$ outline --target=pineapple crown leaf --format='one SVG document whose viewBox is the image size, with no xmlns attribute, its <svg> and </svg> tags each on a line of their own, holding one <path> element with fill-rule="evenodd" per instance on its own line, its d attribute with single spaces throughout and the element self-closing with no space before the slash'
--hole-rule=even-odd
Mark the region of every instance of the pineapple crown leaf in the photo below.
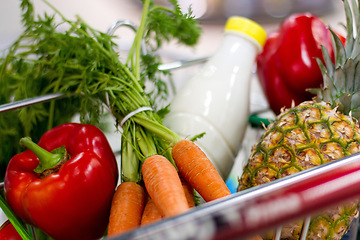
<svg viewBox="0 0 360 240">
<path fill-rule="evenodd" d="M 352 95 L 351 105 L 351 109 L 354 111 L 360 111 L 360 103 L 359 105 L 360 99 L 360 91 L 358 91 Z"/>
<path fill-rule="evenodd" d="M 343 0 L 346 18 L 346 30 L 347 32 L 345 46 L 344 45 L 337 34 L 329 27 L 332 39 L 335 58 L 335 62 L 333 63 L 328 50 L 322 46 L 323 61 L 319 59 L 316 59 L 323 76 L 323 85 L 321 88 L 313 89 L 309 89 L 309 92 L 316 94 L 315 101 L 324 101 L 329 103 L 333 107 L 338 106 L 341 112 L 347 115 L 351 113 L 356 118 L 360 118 L 360 81 L 356 78 L 360 78 L 360 9 L 358 0 Z"/>
<path fill-rule="evenodd" d="M 339 103 L 341 103 L 337 106 L 339 106 L 338 110 L 341 112 L 345 112 L 350 114 L 351 110 L 351 105 L 352 95 L 348 93 L 346 93 L 342 94 L 339 98 Z"/>
<path fill-rule="evenodd" d="M 327 49 L 323 46 L 321 46 L 322 52 L 323 57 L 325 65 L 323 63 L 319 58 L 316 59 L 318 64 L 320 68 L 322 73 L 324 74 L 325 72 L 330 75 L 333 75 L 335 71 L 335 67 L 332 61 L 329 53 Z"/>
<path fill-rule="evenodd" d="M 345 47 L 340 39 L 336 33 L 330 28 L 329 29 L 329 30 L 331 33 L 333 45 L 335 56 L 335 68 L 337 68 L 343 64 L 346 60 L 347 56 L 345 49 Z"/>
</svg>

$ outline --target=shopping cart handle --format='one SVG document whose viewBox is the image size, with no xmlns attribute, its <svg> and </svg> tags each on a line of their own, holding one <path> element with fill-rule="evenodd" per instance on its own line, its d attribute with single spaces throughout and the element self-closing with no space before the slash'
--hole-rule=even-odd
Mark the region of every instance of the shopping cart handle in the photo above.
<svg viewBox="0 0 360 240">
<path fill-rule="evenodd" d="M 141 227 L 135 230 L 112 238 L 117 240 L 128 239 L 222 239 L 245 238 L 271 229 L 275 229 L 286 223 L 303 218 L 340 203 L 355 199 L 360 197 L 360 152 L 348 157 L 288 176 L 263 185 L 239 192 L 225 198 L 201 205 L 182 215 L 167 219 L 148 226 Z"/>
</svg>

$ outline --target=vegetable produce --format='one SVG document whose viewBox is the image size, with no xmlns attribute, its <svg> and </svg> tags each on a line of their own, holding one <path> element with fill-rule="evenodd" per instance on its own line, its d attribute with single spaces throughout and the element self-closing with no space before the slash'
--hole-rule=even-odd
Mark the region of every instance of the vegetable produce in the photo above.
<svg viewBox="0 0 360 240">
<path fill-rule="evenodd" d="M 284 110 L 276 118 L 265 130 L 258 142 L 252 149 L 250 157 L 239 182 L 239 191 L 262 184 L 326 163 L 337 160 L 360 151 L 360 128 L 358 120 L 360 116 L 360 90 L 358 82 L 358 68 L 360 56 L 358 45 L 360 30 L 360 15 L 359 2 L 355 0 L 345 0 L 344 5 L 346 16 L 347 35 L 345 46 L 337 35 L 330 29 L 331 35 L 334 41 L 334 46 L 328 51 L 324 46 L 322 49 L 325 66 L 321 59 L 317 59 L 323 78 L 323 87 L 311 90 L 317 97 L 313 100 L 304 102 L 294 107 Z M 331 208 L 312 217 L 306 239 L 340 239 L 348 230 L 351 222 L 358 214 L 359 203 L 356 201 Z M 283 226 L 281 239 L 298 239 L 301 231 L 301 221 Z M 335 63 L 332 62 L 332 48 L 335 52 Z M 356 28 L 352 27 L 354 23 Z"/>
<path fill-rule="evenodd" d="M 194 194 L 194 190 L 192 186 L 182 177 L 180 177 L 180 178 L 185 195 L 186 198 L 188 203 L 189 208 L 195 207 L 197 203 L 196 203 Z"/>
<path fill-rule="evenodd" d="M 149 197 L 145 206 L 141 222 L 141 225 L 144 225 L 149 224 L 162 219 L 164 217 L 152 199 Z M 189 208 L 194 207 L 195 207 L 196 203 L 195 204 L 194 190 L 190 184 L 185 181 L 181 176 L 180 178 L 181 182 Z"/>
<path fill-rule="evenodd" d="M 46 132 L 41 138 L 37 145 L 28 138 L 21 138 L 20 143 L 27 147 L 27 150 L 14 156 L 10 161 L 5 176 L 4 189 L 7 202 L 16 215 L 27 223 L 38 227 L 50 236 L 56 239 L 94 239 L 99 238 L 104 234 L 107 227 L 112 198 L 118 179 L 118 171 L 115 157 L 105 136 L 96 126 L 84 124 L 71 123 L 58 126 Z"/>
<path fill-rule="evenodd" d="M 45 18 L 36 23 L 36 29 L 29 21 L 33 19 L 32 5 L 27 5 L 25 0 L 21 6 L 24 13 L 23 18 L 24 28 L 27 33 L 22 36 L 14 43 L 12 47 L 0 52 L 0 105 L 16 101 L 51 93 L 55 92 L 50 86 L 54 80 L 51 76 L 51 72 L 47 72 L 46 64 L 56 64 L 60 74 L 61 72 L 61 58 L 66 57 L 66 50 L 61 53 L 56 51 L 56 47 L 61 40 L 58 36 L 57 40 L 49 35 L 56 35 L 51 29 L 51 22 Z M 43 134 L 55 126 L 70 122 L 80 110 L 80 98 L 74 96 L 70 98 L 64 98 L 54 101 L 39 104 L 11 111 L 0 113 L 0 137 L 1 141 L 0 150 L 0 182 L 4 179 L 6 167 L 12 156 L 22 151 L 18 143 L 19 139 L 24 136 L 30 136 L 37 143 Z M 23 59 L 28 55 L 42 53 L 51 53 L 57 55 L 57 59 L 52 62 L 48 59 L 43 58 L 35 64 L 25 61 L 16 61 L 14 57 L 19 55 L 24 54 Z M 49 37 L 39 41 L 37 45 L 29 46 L 26 50 L 20 43 L 32 39 L 39 39 L 47 33 Z M 45 41 L 54 41 L 52 45 L 47 45 Z M 96 124 L 91 119 L 87 119 L 87 123 Z M 82 52 L 86 54 L 85 49 L 78 49 L 78 52 Z M 73 48 L 70 43 L 67 48 Z M 12 64 L 7 64 L 13 60 Z M 24 52 L 20 51 L 23 47 Z"/>
<path fill-rule="evenodd" d="M 144 208 L 145 204 L 145 198 L 146 194 L 143 187 L 138 184 L 134 182 L 122 182 L 118 187 L 113 197 L 110 215 L 109 221 L 108 232 L 108 236 L 113 236 L 133 229 L 140 226 Z"/>
<path fill-rule="evenodd" d="M 149 195 L 153 200 L 160 212 L 164 217 L 169 217 L 177 215 L 186 212 L 189 208 L 182 185 L 181 181 L 175 168 L 166 158 L 160 155 L 154 155 L 145 160 L 142 166 L 142 170 L 143 178 L 147 191 Z"/>
<path fill-rule="evenodd" d="M 19 234 L 14 227 L 10 222 L 11 221 L 7 220 L 0 226 L 0 239 L 5 240 L 22 240 L 21 236 Z"/>
<path fill-rule="evenodd" d="M 107 34 L 96 31 L 87 25 L 80 17 L 70 24 L 67 20 L 56 21 L 53 14 L 35 15 L 34 7 L 29 0 L 21 0 L 22 20 L 24 32 L 12 46 L 0 54 L 0 104 L 5 104 L 9 102 L 51 93 L 62 92 L 69 97 L 47 103 L 40 104 L 0 114 L 0 138 L 2 142 L 0 149 L 0 155 L 4 157 L 0 159 L 0 181 L 2 181 L 5 174 L 6 166 L 10 158 L 21 151 L 17 141 L 24 136 L 31 136 L 36 143 L 45 131 L 49 130 L 53 127 L 71 121 L 76 113 L 80 113 L 82 123 L 94 124 L 104 129 L 100 121 L 105 113 L 103 105 L 99 106 L 101 101 L 91 94 L 97 91 L 95 85 L 85 85 L 86 81 L 94 76 L 105 85 L 108 75 L 119 75 L 118 64 L 119 60 L 113 61 L 118 55 L 115 50 L 117 46 Z M 142 87 L 145 80 L 149 81 L 154 88 L 146 90 L 153 101 L 160 101 L 168 96 L 167 82 L 163 81 L 165 77 L 169 77 L 170 73 L 166 71 L 159 71 L 158 67 L 161 63 L 160 58 L 152 53 L 166 42 L 177 40 L 179 44 L 195 45 L 201 31 L 195 20 L 188 14 L 182 14 L 176 1 L 171 0 L 171 6 L 167 9 L 162 6 L 157 6 L 151 1 L 146 1 L 152 9 L 145 8 L 145 18 L 140 30 L 141 34 L 136 39 L 126 62 L 132 70 L 136 71 L 139 83 Z M 83 79 L 85 91 L 81 94 L 81 89 L 75 94 L 76 84 L 65 89 L 61 83 L 65 78 L 68 82 L 72 79 Z M 148 43 L 149 48 L 146 55 L 140 55 L 138 51 L 143 40 Z M 59 12 L 54 9 L 62 17 Z"/>
<path fill-rule="evenodd" d="M 6 202 L 2 192 L 0 195 L 0 205 L 1 209 L 10 222 L 13 226 L 17 232 L 23 240 L 31 240 L 31 238 L 30 234 L 21 220 L 17 217 L 15 215 Z M 40 231 L 41 230 L 35 229 L 36 230 Z"/>
<path fill-rule="evenodd" d="M 99 122 L 100 118 L 104 112 L 110 110 L 117 120 L 118 126 L 122 128 L 123 138 L 122 144 L 124 159 L 129 159 L 125 155 L 131 150 L 137 157 L 136 162 L 145 157 L 149 153 L 143 153 L 149 142 L 137 140 L 134 136 L 144 134 L 145 140 L 155 138 L 156 141 L 151 140 L 159 151 L 168 148 L 168 143 L 163 143 L 170 138 L 172 142 L 177 137 L 161 125 L 161 117 L 167 110 L 157 112 L 153 94 L 160 98 L 166 93 L 164 86 L 165 82 L 158 79 L 167 72 L 159 71 L 157 67 L 160 63 L 159 56 L 150 55 L 165 41 L 176 39 L 182 44 L 193 45 L 197 42 L 200 30 L 191 14 L 182 14 L 176 1 L 171 1 L 173 9 L 169 9 L 159 6 L 148 0 L 144 1 L 143 16 L 137 31 L 133 45 L 125 62 L 121 62 L 116 51 L 116 46 L 111 37 L 90 27 L 79 16 L 76 21 L 68 20 L 50 4 L 45 1 L 55 12 L 60 18 L 61 22 L 55 22 L 55 17 L 46 14 L 43 18 L 35 18 L 32 5 L 29 1 L 23 0 L 22 5 L 25 30 L 18 40 L 11 47 L 8 54 L 2 59 L 2 77 L 7 78 L 15 77 L 23 80 L 22 85 L 26 81 L 35 82 L 39 79 L 46 79 L 47 92 L 61 92 L 70 97 L 80 98 L 80 121 L 85 122 L 89 121 L 93 123 Z M 131 165 L 129 160 L 123 162 L 123 179 L 138 181 L 138 174 L 132 175 L 132 171 L 139 173 L 138 166 Z M 158 124 L 166 136 L 155 137 L 140 126 L 146 124 L 156 129 Z M 121 120 L 130 113 L 142 107 L 153 107 L 153 111 L 146 111 L 136 114 L 120 126 Z M 143 40 L 152 44 L 149 54 L 142 56 L 140 50 Z M 145 80 L 154 81 L 155 89 L 149 89 L 145 92 Z M 21 75 L 23 68 L 33 69 L 37 74 Z M 135 127 L 135 118 L 140 118 L 136 124 L 140 127 Z M 59 26 L 67 31 L 58 31 Z M 164 24 L 160 26 L 157 24 L 160 20 Z M 155 43 L 150 40 L 156 39 Z"/>
<path fill-rule="evenodd" d="M 47 79 L 47 92 L 61 92 L 70 98 L 75 97 L 79 99 L 80 117 L 81 122 L 87 121 L 98 122 L 103 113 L 108 111 L 116 118 L 116 125 L 121 133 L 121 155 L 122 173 L 120 186 L 127 182 L 140 185 L 147 182 L 146 177 L 142 175 L 141 170 L 153 156 L 157 158 L 161 155 L 165 162 L 169 164 L 178 178 L 176 166 L 171 154 L 172 147 L 182 139 L 162 124 L 162 118 L 167 109 L 157 109 L 155 102 L 157 98 L 165 95 L 164 84 L 160 79 L 165 72 L 158 72 L 159 57 L 151 54 L 161 46 L 163 41 L 177 40 L 181 43 L 194 46 L 201 31 L 191 15 L 191 11 L 187 14 L 182 13 L 176 1 L 170 1 L 172 9 L 156 5 L 150 0 L 143 0 L 143 12 L 140 24 L 137 29 L 134 42 L 124 63 L 120 60 L 112 37 L 95 30 L 89 26 L 79 17 L 74 21 L 68 20 L 51 5 L 47 3 L 61 19 L 60 23 L 55 22 L 55 17 L 46 14 L 44 18 L 34 19 L 32 4 L 28 1 L 23 0 L 22 3 L 25 31 L 18 41 L 14 44 L 2 63 L 6 67 L 2 75 L 8 77 L 14 76 L 23 78 L 16 73 L 24 67 L 31 69 L 42 69 L 33 75 L 27 75 L 27 81 L 35 81 L 39 78 Z M 142 56 L 141 50 L 143 39 L 148 44 L 144 47 L 150 46 L 150 54 Z M 156 89 L 145 89 L 145 80 L 152 80 Z M 82 237 L 88 237 L 89 231 L 78 228 L 79 232 L 83 232 Z M 101 188 L 98 192 L 95 188 L 92 193 L 104 197 Z M 156 204 L 156 199 L 151 190 L 146 189 Z M 162 178 L 162 174 L 155 176 L 153 171 L 148 173 L 156 178 Z M 22 211 L 16 210 L 22 216 L 29 217 Z M 57 31 L 57 26 L 62 26 L 63 31 Z M 184 197 L 187 210 L 189 208 L 186 198 Z M 79 201 L 84 205 L 90 200 Z M 78 224 L 87 218 L 82 215 L 82 219 Z M 184 193 L 179 179 L 180 189 Z M 117 212 L 115 208 L 109 212 Z M 165 212 L 167 216 L 174 214 Z M 15 201 L 13 196 L 9 201 Z M 64 219 L 59 213 L 58 217 Z M 223 181 L 221 185 L 226 186 Z M 110 178 L 112 174 L 106 177 Z"/>
<path fill-rule="evenodd" d="M 316 60 L 318 58 L 323 60 L 321 46 L 327 47 L 332 60 L 334 59 L 334 54 L 332 44 L 331 36 L 327 26 L 321 19 L 314 15 L 309 13 L 298 13 L 290 16 L 284 20 L 278 31 L 270 33 L 264 47 L 263 52 L 257 57 L 257 71 L 260 82 L 271 109 L 274 113 L 279 114 L 282 107 L 290 108 L 293 100 L 296 105 L 306 100 L 310 100 L 314 95 L 305 89 L 319 87 L 322 82 L 322 75 Z"/>
<path fill-rule="evenodd" d="M 141 225 L 146 225 L 162 219 L 163 216 L 162 215 L 152 199 L 150 198 L 148 198 L 143 212 L 141 221 Z"/>
<path fill-rule="evenodd" d="M 172 155 L 176 165 L 177 166 L 182 177 L 202 196 L 205 201 L 211 201 L 223 197 L 227 196 L 231 194 L 229 190 L 214 166 L 201 149 L 191 141 L 185 139 L 180 141 L 173 147 L 172 151 Z"/>
</svg>

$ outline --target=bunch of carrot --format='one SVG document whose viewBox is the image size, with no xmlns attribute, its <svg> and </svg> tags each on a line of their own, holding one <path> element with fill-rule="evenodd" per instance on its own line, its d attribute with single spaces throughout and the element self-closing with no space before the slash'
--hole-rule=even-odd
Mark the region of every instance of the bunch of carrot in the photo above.
<svg viewBox="0 0 360 240">
<path fill-rule="evenodd" d="M 114 235 L 153 221 L 183 213 L 194 206 L 193 191 L 197 191 L 206 202 L 229 195 L 230 193 L 225 184 L 208 158 L 193 142 L 183 139 L 162 124 L 163 111 L 156 111 L 151 94 L 144 91 L 145 80 L 155 79 L 160 93 L 165 83 L 158 81 L 159 70 L 157 57 L 149 53 L 145 56 L 141 56 L 143 43 L 157 42 L 150 47 L 152 51 L 157 50 L 164 41 L 176 40 L 180 43 L 190 46 L 195 44 L 200 31 L 190 9 L 184 14 L 176 0 L 169 1 L 171 8 L 156 5 L 153 0 L 143 0 L 143 10 L 140 23 L 126 61 L 122 62 L 115 50 L 117 46 L 108 35 L 98 31 L 88 25 L 79 17 L 74 21 L 69 20 L 50 4 L 44 0 L 61 19 L 60 23 L 52 22 L 57 18 L 46 15 L 42 21 L 35 19 L 30 1 L 24 1 L 23 8 L 24 12 L 23 21 L 27 24 L 26 31 L 10 50 L 10 55 L 6 57 L 5 73 L 8 69 L 9 79 L 14 79 L 18 71 L 27 72 L 27 81 L 42 79 L 48 83 L 46 91 L 52 93 L 62 92 L 65 96 L 72 96 L 78 100 L 81 122 L 94 123 L 99 121 L 105 107 L 111 112 L 122 130 L 121 144 L 121 158 L 122 180 L 114 195 L 109 221 L 108 235 Z M 31 66 L 41 70 L 29 75 L 27 70 Z M 67 31 L 56 31 L 58 26 L 68 26 Z M 159 28 L 159 19 L 166 22 Z M 150 206 L 157 206 L 153 212 Z M 38 26 L 43 34 L 34 34 L 39 32 Z M 165 70 L 159 74 L 166 74 Z"/>
<path fill-rule="evenodd" d="M 124 182 L 119 185 L 113 199 L 109 222 L 108 235 L 110 236 L 128 231 L 143 225 L 151 223 L 165 217 L 171 217 L 185 212 L 190 208 L 195 206 L 194 193 L 194 189 L 200 194 L 205 201 L 211 201 L 231 194 L 225 183 L 211 162 L 200 148 L 191 141 L 187 140 L 181 140 L 174 145 L 171 152 L 175 163 L 174 165 L 162 155 L 153 155 L 147 158 L 142 164 L 141 171 L 144 185 L 133 182 Z"/>
<path fill-rule="evenodd" d="M 184 213 L 194 206 L 194 189 L 206 202 L 211 201 L 231 194 L 224 181 L 203 151 L 192 141 L 183 139 L 162 124 L 162 119 L 156 111 L 149 110 L 137 112 L 137 109 L 151 108 L 151 100 L 140 83 L 139 65 L 140 61 L 140 45 L 135 42 L 134 47 L 135 51 L 130 51 L 130 58 L 129 63 L 135 62 L 135 66 L 128 67 L 119 63 L 119 65 L 125 74 L 120 78 L 111 77 L 105 88 L 106 98 L 102 97 L 116 119 L 121 123 L 122 133 L 121 145 L 122 182 L 118 187 L 114 195 L 109 219 L 108 236 L 116 235 L 154 221 Z M 144 14 L 135 38 L 138 41 L 143 38 L 144 33 L 142 29 L 146 26 L 146 14 Z M 146 0 L 144 6 L 144 13 L 151 4 Z M 130 112 L 131 117 L 127 118 Z M 133 62 L 131 57 L 135 58 Z"/>
<path fill-rule="evenodd" d="M 156 62 L 149 66 L 149 59 L 157 59 L 149 54 L 142 59 L 142 42 L 155 34 L 157 44 L 161 45 L 161 39 L 177 38 L 181 42 L 190 45 L 196 42 L 190 42 L 188 37 L 199 31 L 193 18 L 190 9 L 188 14 L 183 14 L 176 0 L 169 1 L 173 7 L 172 9 L 156 6 L 152 0 L 144 0 L 142 16 L 126 61 L 122 62 L 114 48 L 115 44 L 110 37 L 92 28 L 80 19 L 75 22 L 67 20 L 61 13 L 54 9 L 65 23 L 69 24 L 72 30 L 70 39 L 78 39 L 86 43 L 86 47 L 90 46 L 92 55 L 85 54 L 80 56 L 71 52 L 64 57 L 63 67 L 59 72 L 56 63 L 46 67 L 54 67 L 52 77 L 59 80 L 54 84 L 49 84 L 49 91 L 71 93 L 82 99 L 80 108 L 87 111 L 81 111 L 80 119 L 95 118 L 103 112 L 105 106 L 110 110 L 122 132 L 121 143 L 121 158 L 122 182 L 118 187 L 114 195 L 109 218 L 108 236 L 111 236 L 160 219 L 184 213 L 194 206 L 192 193 L 196 190 L 205 201 L 211 201 L 231 194 L 223 180 L 202 150 L 189 140 L 183 140 L 175 133 L 162 124 L 162 114 L 156 111 L 150 94 L 144 91 L 144 79 L 155 78 L 158 67 Z M 157 24 L 159 15 L 170 24 L 175 23 L 175 31 L 166 31 L 162 28 L 154 28 L 153 21 Z M 180 30 L 185 31 L 183 26 L 188 26 L 186 37 L 176 35 Z M 152 211 L 150 206 L 155 206 L 157 210 Z M 72 59 L 73 55 L 82 59 Z"/>
</svg>

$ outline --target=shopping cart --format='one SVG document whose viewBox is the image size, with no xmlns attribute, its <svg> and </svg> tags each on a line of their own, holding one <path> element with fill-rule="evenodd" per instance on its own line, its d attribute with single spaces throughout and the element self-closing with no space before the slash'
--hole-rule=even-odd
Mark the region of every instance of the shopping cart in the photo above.
<svg viewBox="0 0 360 240">
<path fill-rule="evenodd" d="M 309 228 L 310 216 L 322 210 L 339 204 L 358 199 L 360 195 L 360 152 L 339 160 L 318 166 L 244 191 L 235 193 L 225 198 L 202 204 L 184 214 L 170 218 L 151 224 L 112 238 L 117 240 L 128 239 L 185 239 L 245 239 L 252 235 L 275 230 L 275 239 L 280 239 L 282 225 L 304 218 L 300 239 L 305 239 Z M 60 93 L 55 93 L 0 105 L 0 114 L 5 112 L 32 105 L 68 97 Z M 159 66 L 164 70 L 171 70 L 205 62 L 205 58 L 176 62 Z M 117 22 L 109 28 L 108 34 L 113 34 L 116 29 L 122 26 L 126 26 L 135 30 L 134 24 L 126 20 Z M 352 239 L 356 239 L 358 218 L 356 218 L 351 229 Z M 260 121 L 254 115 L 250 118 L 253 124 Z M 0 190 L 5 185 L 0 182 Z"/>
</svg>

